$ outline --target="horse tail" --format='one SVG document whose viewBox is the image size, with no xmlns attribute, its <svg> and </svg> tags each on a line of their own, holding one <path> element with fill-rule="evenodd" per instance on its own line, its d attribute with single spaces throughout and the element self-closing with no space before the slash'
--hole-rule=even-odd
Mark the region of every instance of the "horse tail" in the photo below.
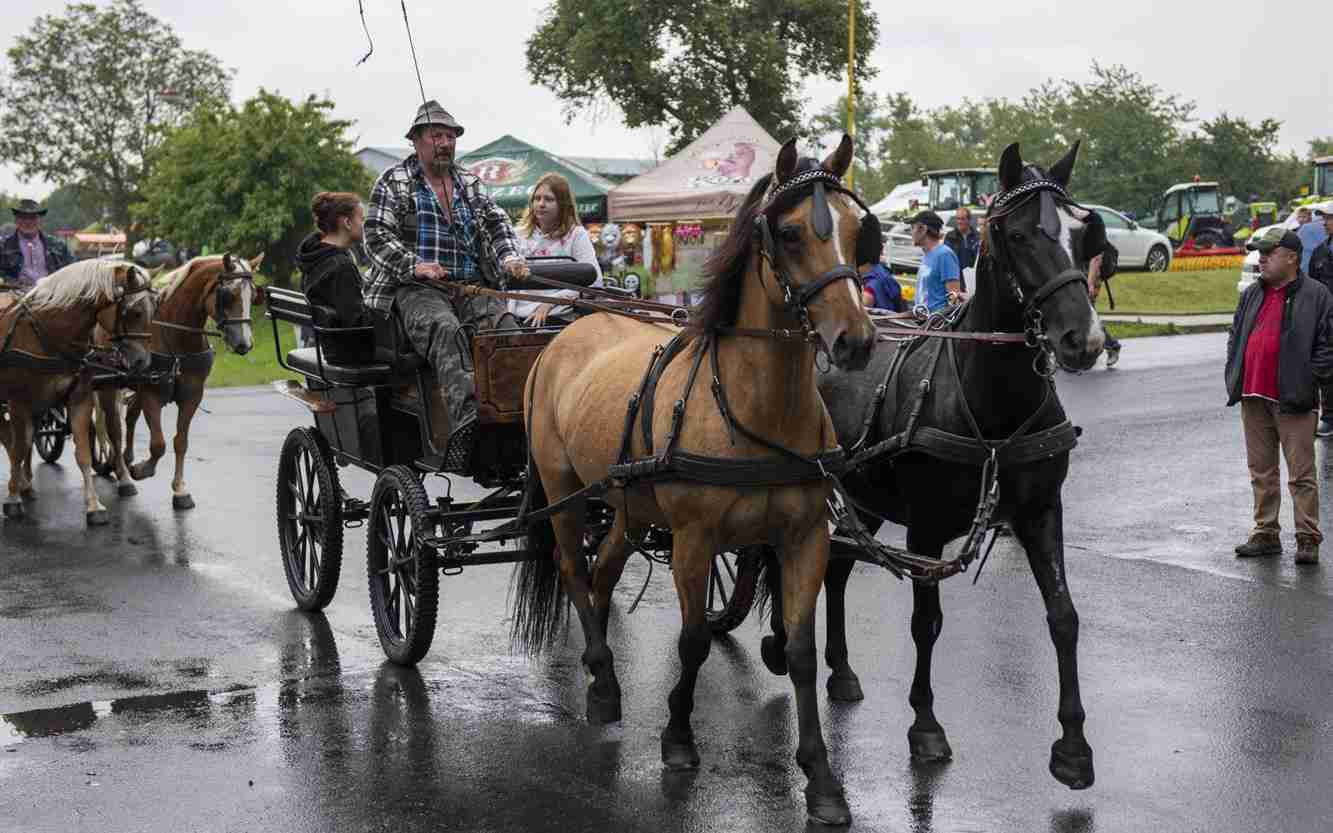
<svg viewBox="0 0 1333 833">
<path fill-rule="evenodd" d="M 756 612 L 762 617 L 766 612 L 774 596 L 781 592 L 781 572 L 776 550 L 770 546 L 757 547 L 761 554 L 758 561 L 755 596 L 752 612 Z"/>
<path fill-rule="evenodd" d="M 511 580 L 509 599 L 513 614 L 511 626 L 511 643 L 532 655 L 538 654 L 553 643 L 566 607 L 566 601 L 559 566 L 561 556 L 553 525 L 549 517 L 525 523 L 525 549 L 530 557 L 516 565 Z M 528 466 L 520 518 L 548 506 L 548 498 L 532 453 L 535 379 L 540 361 L 540 355 L 527 381 Z"/>
</svg>

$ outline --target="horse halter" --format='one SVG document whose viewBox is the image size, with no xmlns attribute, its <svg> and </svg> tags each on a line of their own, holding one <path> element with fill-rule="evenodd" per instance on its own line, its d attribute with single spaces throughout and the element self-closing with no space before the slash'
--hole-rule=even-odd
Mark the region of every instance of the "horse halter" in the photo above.
<svg viewBox="0 0 1333 833">
<path fill-rule="evenodd" d="M 215 291 L 215 305 L 212 317 L 220 328 L 224 328 L 229 325 L 246 324 L 251 322 L 250 318 L 242 317 L 233 318 L 225 317 L 224 311 L 234 300 L 236 289 L 227 286 L 227 282 L 238 281 L 248 282 L 253 285 L 254 276 L 250 270 L 233 271 L 233 261 L 228 255 L 224 260 L 224 271 L 218 275 Z"/>
<path fill-rule="evenodd" d="M 121 295 L 114 303 L 116 307 L 116 315 L 112 331 L 110 335 L 110 340 L 117 343 L 129 340 L 149 340 L 152 335 L 148 332 L 130 331 L 126 329 L 126 323 L 127 311 L 137 302 L 139 297 L 143 295 L 155 295 L 150 285 L 145 283 L 134 287 L 126 287 Z M 101 308 L 105 309 L 109 304 Z"/>
<path fill-rule="evenodd" d="M 795 284 L 781 260 L 779 250 L 773 237 L 768 214 L 779 199 L 806 187 L 812 187 L 813 211 L 813 224 L 816 236 L 821 241 L 830 240 L 834 227 L 827 195 L 828 189 L 842 193 L 853 199 L 866 213 L 861 222 L 856 249 L 857 258 L 882 234 L 878 220 L 860 197 L 843 186 L 837 176 L 821 167 L 796 173 L 785 182 L 770 188 L 761 207 L 757 210 L 753 221 L 761 239 L 760 255 L 771 271 L 783 292 L 784 306 L 797 317 L 807 335 L 814 332 L 807 307 L 819 293 L 838 281 L 850 279 L 861 289 L 862 281 L 855 265 L 839 263 L 815 279 L 799 285 Z"/>
<path fill-rule="evenodd" d="M 1048 195 L 1052 198 L 1052 208 L 1059 210 L 1053 203 L 1058 202 L 1069 205 L 1077 205 L 1059 183 L 1044 177 L 1026 182 L 1000 193 L 991 204 L 986 215 L 991 247 L 995 258 L 1008 278 L 1013 292 L 1023 307 L 1024 320 L 1028 346 L 1033 347 L 1043 346 L 1050 350 L 1042 319 L 1042 305 L 1061 289 L 1077 283 L 1081 286 L 1086 282 L 1086 275 L 1076 267 L 1064 271 L 1053 280 L 1043 285 L 1029 299 L 1019 284 L 1011 264 L 1000 221 L 1032 200 Z M 1053 236 L 1049 226 L 1053 220 L 1058 224 L 1058 218 L 1048 217 L 1048 212 L 1043 205 L 1042 229 L 1044 233 Z"/>
</svg>

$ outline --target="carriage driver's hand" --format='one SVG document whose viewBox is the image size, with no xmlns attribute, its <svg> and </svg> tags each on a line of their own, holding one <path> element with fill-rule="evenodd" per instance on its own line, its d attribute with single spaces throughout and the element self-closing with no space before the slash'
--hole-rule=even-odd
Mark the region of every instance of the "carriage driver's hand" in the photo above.
<svg viewBox="0 0 1333 833">
<path fill-rule="evenodd" d="M 510 277 L 517 279 L 523 279 L 529 276 L 530 270 L 525 260 L 521 258 L 511 258 L 503 264 Z"/>
<path fill-rule="evenodd" d="M 419 278 L 423 278 L 429 281 L 444 283 L 447 279 L 447 272 L 440 264 L 432 262 L 418 262 L 414 268 L 414 275 Z"/>
</svg>

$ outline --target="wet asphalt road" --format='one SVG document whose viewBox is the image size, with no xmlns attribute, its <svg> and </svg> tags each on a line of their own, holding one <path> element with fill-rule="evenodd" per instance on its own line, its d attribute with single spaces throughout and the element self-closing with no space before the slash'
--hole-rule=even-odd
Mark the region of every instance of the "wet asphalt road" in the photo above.
<svg viewBox="0 0 1333 833">
<path fill-rule="evenodd" d="M 184 514 L 170 509 L 169 466 L 127 500 L 102 481 L 111 527 L 85 531 L 71 451 L 61 466 L 39 465 L 30 519 L 0 531 L 0 831 L 277 831 L 462 830 L 771 831 L 803 828 L 802 776 L 794 761 L 793 700 L 788 680 L 770 676 L 758 658 L 759 626 L 752 620 L 717 644 L 700 677 L 695 725 L 705 763 L 697 774 L 664 774 L 657 741 L 675 676 L 678 617 L 671 584 L 659 569 L 636 614 L 625 613 L 646 572 L 641 561 L 627 570 L 611 625 L 626 709 L 623 724 L 602 730 L 585 724 L 577 632 L 554 655 L 534 661 L 509 653 L 505 613 L 508 567 L 482 567 L 444 581 L 436 643 L 416 671 L 383 664 L 366 600 L 363 531 L 349 531 L 341 587 L 325 618 L 294 613 L 276 552 L 272 491 L 278 451 L 287 429 L 307 419 L 298 405 L 261 390 L 211 393 L 196 427 L 188 474 L 199 508 Z M 1091 790 L 1071 793 L 1046 773 L 1048 747 L 1057 735 L 1055 663 L 1038 594 L 1021 553 L 1002 541 L 978 585 L 954 578 L 943 589 L 945 621 L 935 660 L 936 709 L 956 752 L 949 765 L 913 766 L 907 756 L 910 590 L 885 575 L 860 567 L 849 590 L 851 656 L 868 696 L 860 705 L 831 705 L 820 690 L 825 734 L 860 831 L 1327 831 L 1333 814 L 1332 545 L 1324 567 L 1295 569 L 1289 507 L 1284 506 L 1287 554 L 1280 560 L 1238 563 L 1230 551 L 1248 530 L 1249 492 L 1238 414 L 1221 406 L 1222 334 L 1128 341 L 1119 369 L 1059 378 L 1059 390 L 1084 434 L 1065 490 L 1068 573 L 1082 622 L 1080 672 L 1098 778 Z M 343 469 L 348 491 L 368 496 L 369 477 Z M 1321 449 L 1321 483 L 1329 484 L 1333 462 Z"/>
</svg>

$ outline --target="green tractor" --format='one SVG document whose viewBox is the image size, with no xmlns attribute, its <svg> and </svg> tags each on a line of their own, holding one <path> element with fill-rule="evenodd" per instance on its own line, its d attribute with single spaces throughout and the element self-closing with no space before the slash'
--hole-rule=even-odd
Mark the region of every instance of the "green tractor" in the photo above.
<svg viewBox="0 0 1333 833">
<path fill-rule="evenodd" d="M 1333 198 L 1333 156 L 1326 156 L 1313 159 L 1313 180 L 1311 186 L 1301 186 L 1302 195 L 1290 201 L 1289 206 L 1292 211 L 1300 207 L 1311 205 Z"/>
<path fill-rule="evenodd" d="M 1154 211 L 1156 229 L 1168 237 L 1174 248 L 1201 249 L 1225 248 L 1234 246 L 1234 228 L 1224 215 L 1222 199 L 1217 182 L 1202 182 L 1196 177 L 1194 182 L 1174 184 L 1156 201 Z"/>
<path fill-rule="evenodd" d="M 929 188 L 929 208 L 939 214 L 947 222 L 950 213 L 961 207 L 966 207 L 974 211 L 983 210 L 981 196 L 992 196 L 1000 192 L 997 168 L 956 168 L 923 172 L 921 184 Z"/>
<path fill-rule="evenodd" d="M 1234 234 L 1237 245 L 1241 245 L 1257 230 L 1277 223 L 1279 205 L 1275 202 L 1256 202 L 1248 204 L 1238 215 L 1236 224 L 1237 228 Z"/>
</svg>

